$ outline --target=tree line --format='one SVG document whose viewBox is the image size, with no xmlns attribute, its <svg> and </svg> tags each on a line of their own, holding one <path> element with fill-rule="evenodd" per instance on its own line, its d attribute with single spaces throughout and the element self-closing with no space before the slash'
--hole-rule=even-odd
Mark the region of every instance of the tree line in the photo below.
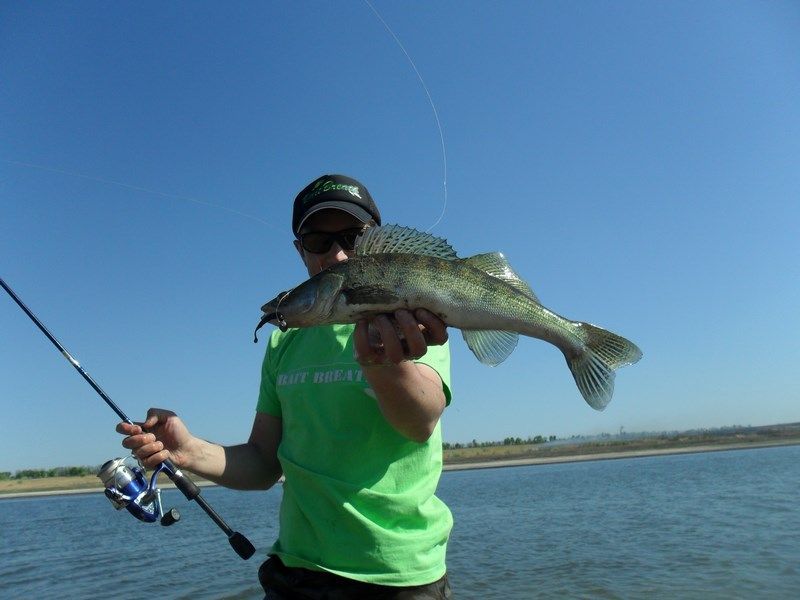
<svg viewBox="0 0 800 600">
<path fill-rule="evenodd" d="M 530 436 L 524 439 L 519 437 L 508 437 L 501 441 L 497 441 L 479 442 L 474 439 L 470 442 L 466 443 L 454 443 L 444 442 L 442 446 L 444 450 L 465 448 L 490 447 L 516 445 L 523 445 L 540 444 L 550 441 L 554 441 L 558 438 L 554 435 L 547 437 L 538 435 L 532 437 Z"/>
<path fill-rule="evenodd" d="M 36 479 L 54 477 L 66 477 L 92 475 L 96 475 L 99 470 L 99 466 L 71 466 L 69 467 L 59 467 L 48 469 L 30 469 L 18 470 L 13 473 L 6 471 L 0 472 L 0 481 L 7 480 Z"/>
</svg>

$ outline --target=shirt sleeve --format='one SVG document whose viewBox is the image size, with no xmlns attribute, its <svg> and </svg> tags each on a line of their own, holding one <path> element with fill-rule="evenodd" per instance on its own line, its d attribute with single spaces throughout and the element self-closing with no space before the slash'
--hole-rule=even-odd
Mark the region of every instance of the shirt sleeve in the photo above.
<svg viewBox="0 0 800 600">
<path fill-rule="evenodd" d="M 446 399 L 446 405 L 449 405 L 451 401 L 450 378 L 450 352 L 449 342 L 442 345 L 433 346 L 429 346 L 425 355 L 413 362 L 426 365 L 434 369 L 441 378 L 443 389 Z"/>
<path fill-rule="evenodd" d="M 279 418 L 283 417 L 280 403 L 277 392 L 276 379 L 276 369 L 272 362 L 274 339 L 274 331 L 269 340 L 262 365 L 261 379 L 256 412 L 266 413 Z"/>
</svg>

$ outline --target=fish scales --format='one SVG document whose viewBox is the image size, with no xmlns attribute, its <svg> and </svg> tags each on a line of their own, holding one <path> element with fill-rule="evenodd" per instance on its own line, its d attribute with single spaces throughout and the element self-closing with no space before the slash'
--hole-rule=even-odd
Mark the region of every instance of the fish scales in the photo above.
<svg viewBox="0 0 800 600">
<path fill-rule="evenodd" d="M 330 323 L 339 322 L 354 322 L 361 318 L 402 308 L 425 308 L 438 315 L 449 325 L 462 329 L 499 329 L 529 334 L 548 332 L 550 323 L 544 318 L 538 318 L 531 322 L 530 314 L 542 311 L 553 314 L 503 281 L 496 279 L 460 260 L 454 261 L 419 255 L 385 254 L 356 257 L 330 268 L 329 272 L 343 275 L 346 282 L 341 290 L 344 302 L 336 305 L 326 321 Z M 364 299 L 370 299 L 374 303 L 362 304 Z"/>
</svg>

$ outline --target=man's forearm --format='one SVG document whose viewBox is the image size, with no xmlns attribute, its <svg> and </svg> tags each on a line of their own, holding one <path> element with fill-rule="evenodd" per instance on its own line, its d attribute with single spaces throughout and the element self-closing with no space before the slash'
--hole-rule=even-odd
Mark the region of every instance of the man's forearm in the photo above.
<svg viewBox="0 0 800 600">
<path fill-rule="evenodd" d="M 263 459 L 258 447 L 251 443 L 225 447 L 198 438 L 191 451 L 185 468 L 189 471 L 225 487 L 242 490 L 268 489 L 280 478 L 282 471 L 277 460 L 268 462 Z"/>
<path fill-rule="evenodd" d="M 362 366 L 364 374 L 375 393 L 379 407 L 385 419 L 400 433 L 410 439 L 421 443 L 426 441 L 433 432 L 444 409 L 446 400 L 438 374 L 431 367 L 409 361 L 405 361 L 396 365 Z"/>
</svg>

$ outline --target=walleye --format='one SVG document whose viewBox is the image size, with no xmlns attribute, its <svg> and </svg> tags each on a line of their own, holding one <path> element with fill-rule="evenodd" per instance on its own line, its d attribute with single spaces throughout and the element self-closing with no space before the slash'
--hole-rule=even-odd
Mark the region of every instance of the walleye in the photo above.
<svg viewBox="0 0 800 600">
<path fill-rule="evenodd" d="M 583 398 L 594 409 L 603 410 L 613 395 L 615 369 L 638 361 L 643 355 L 636 345 L 622 337 L 591 324 L 569 320 L 545 308 L 528 285 L 513 270 L 499 251 L 461 259 L 445 240 L 413 229 L 395 225 L 368 228 L 359 240 L 353 258 L 332 266 L 262 306 L 263 316 L 256 330 L 268 322 L 283 328 L 349 323 L 400 309 L 425 308 L 438 316 L 449 326 L 459 328 L 467 345 L 481 363 L 494 366 L 506 359 L 515 349 L 520 334 L 548 341 L 561 350 Z"/>
</svg>

